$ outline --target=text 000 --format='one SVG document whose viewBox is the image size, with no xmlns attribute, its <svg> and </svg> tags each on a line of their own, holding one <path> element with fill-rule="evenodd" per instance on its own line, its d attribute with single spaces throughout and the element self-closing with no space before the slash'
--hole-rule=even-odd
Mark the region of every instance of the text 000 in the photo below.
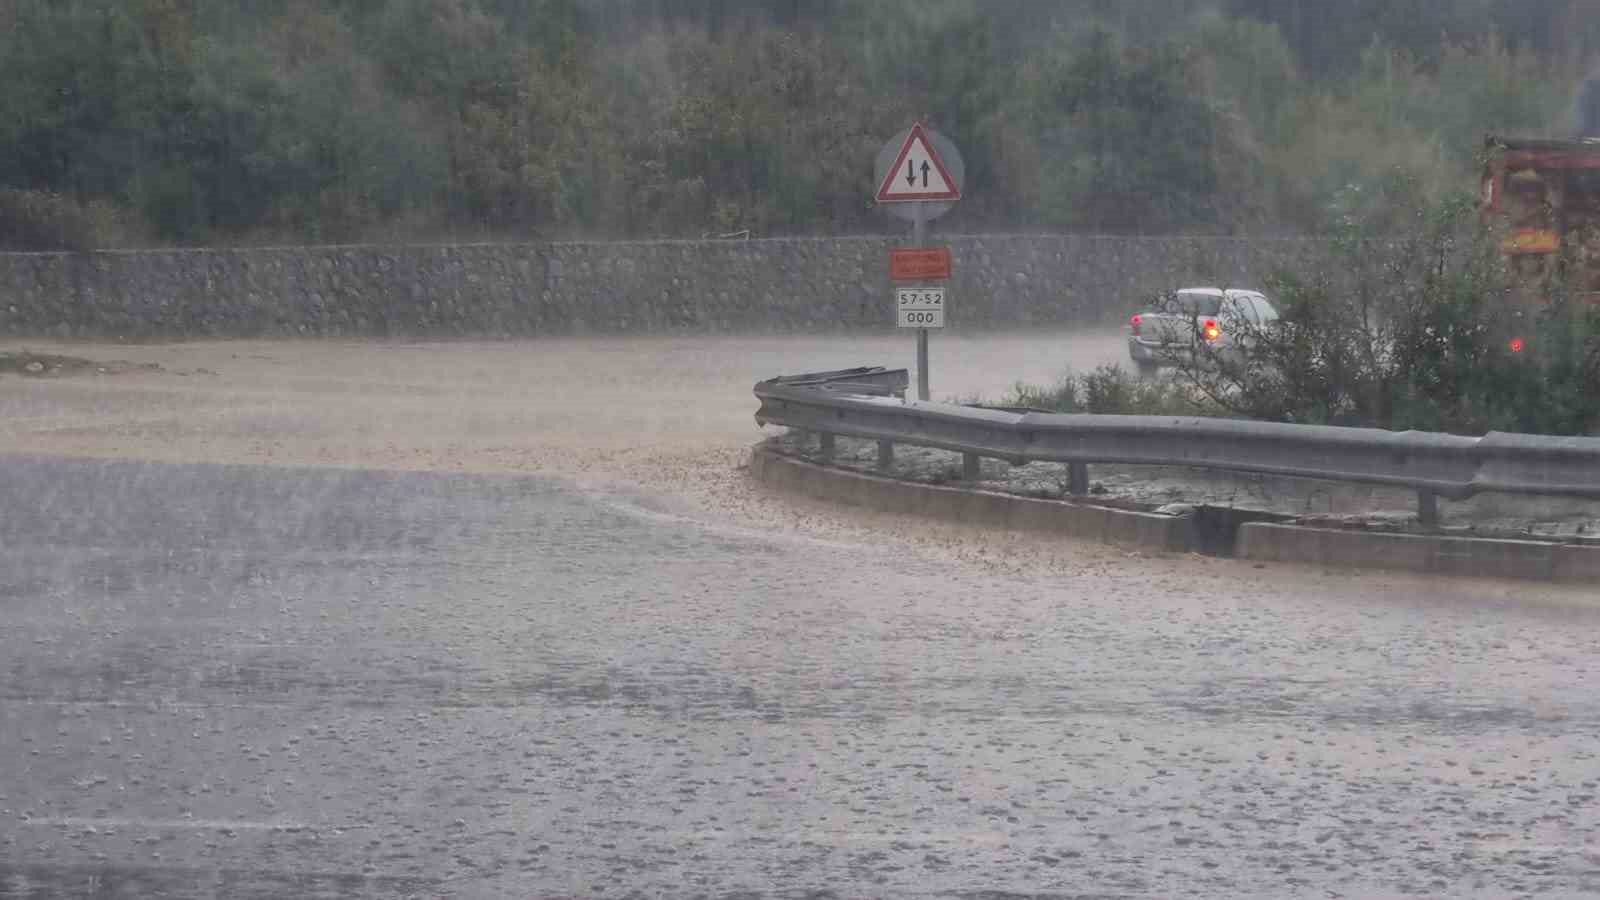
<svg viewBox="0 0 1600 900">
<path fill-rule="evenodd" d="M 913 309 L 902 307 L 897 310 L 897 326 L 902 327 L 931 328 L 944 328 L 944 312 L 943 308 L 929 309 Z"/>
</svg>

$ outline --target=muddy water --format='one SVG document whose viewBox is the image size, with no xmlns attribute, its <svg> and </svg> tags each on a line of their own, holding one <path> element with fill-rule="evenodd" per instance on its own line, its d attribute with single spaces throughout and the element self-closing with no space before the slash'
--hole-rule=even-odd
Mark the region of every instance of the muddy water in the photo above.
<svg viewBox="0 0 1600 900">
<path fill-rule="evenodd" d="M 1584 679 L 1595 649 L 1593 610 L 1533 607 L 1501 586 L 1255 569 L 1217 560 L 1077 559 L 1060 574 L 1012 574 L 970 556 L 907 552 L 903 539 L 843 540 L 715 527 L 555 479 L 11 458 L 0 470 L 0 897 L 1003 897 L 1576 896 L 1594 887 L 1597 704 Z"/>
<path fill-rule="evenodd" d="M 913 367 L 912 338 L 898 334 L 877 336 L 578 339 L 479 343 L 226 342 L 147 346 L 87 346 L 30 342 L 25 349 L 161 365 L 162 371 L 95 377 L 11 379 L 1 383 L 0 449 L 8 451 L 130 456 L 166 460 L 352 465 L 365 467 L 491 471 L 602 471 L 648 477 L 648 471 L 629 471 L 628 461 L 640 454 L 743 448 L 761 437 L 753 424 L 752 383 L 775 375 L 866 364 Z M 1124 356 L 1118 333 L 935 336 L 930 369 L 936 399 L 997 399 L 1018 380 L 1050 383 L 1069 367 L 1088 369 Z"/>
<path fill-rule="evenodd" d="M 1577 896 L 1600 889 L 1594 865 L 1600 714 L 1586 675 L 1597 649 L 1594 591 L 1161 557 L 838 509 L 761 493 L 736 468 L 757 431 L 750 383 L 772 374 L 906 359 L 909 338 L 755 338 L 432 344 L 247 343 L 28 348 L 161 365 L 116 375 L 0 380 L 0 551 L 0 898 L 11 896 L 1349 896 Z M 1083 369 L 1121 353 L 1115 335 L 936 339 L 936 396 L 997 396 L 1013 379 L 1049 380 L 1067 361 Z M 415 470 L 542 474 L 541 478 L 480 478 Z M 231 469 L 137 461 L 263 463 Z"/>
<path fill-rule="evenodd" d="M 189 463 L 200 462 L 549 475 L 593 484 L 642 486 L 665 503 L 746 525 L 829 530 L 882 527 L 869 516 L 804 504 L 773 505 L 748 484 L 739 470 L 750 446 L 767 434 L 754 425 L 753 383 L 776 375 L 863 365 L 914 366 L 914 343 L 910 332 L 868 336 L 787 336 L 565 339 L 476 342 L 376 342 L 280 341 L 123 345 L 23 342 L 0 348 L 128 362 L 115 375 L 0 379 L 0 452 Z M 934 335 L 930 369 L 934 398 L 997 400 L 1017 382 L 1051 383 L 1068 369 L 1087 370 L 1125 356 L 1119 332 Z M 917 528 L 917 540 L 941 530 Z"/>
<path fill-rule="evenodd" d="M 910 332 L 873 335 L 618 338 L 459 342 L 236 341 L 145 345 L 0 342 L 0 352 L 22 350 L 87 358 L 107 366 L 58 377 L 0 376 L 0 452 L 153 461 L 549 475 L 600 489 L 639 488 L 656 503 L 718 526 L 788 530 L 814 537 L 901 541 L 988 566 L 1099 558 L 1108 550 L 921 522 L 785 498 L 781 503 L 749 484 L 741 470 L 750 445 L 776 430 L 755 427 L 752 384 L 775 375 L 870 364 L 911 367 L 915 359 Z M 1069 370 L 1084 371 L 1125 359 L 1120 330 L 969 335 L 934 334 L 931 368 L 934 398 L 999 400 L 1017 381 L 1049 385 Z"/>
</svg>

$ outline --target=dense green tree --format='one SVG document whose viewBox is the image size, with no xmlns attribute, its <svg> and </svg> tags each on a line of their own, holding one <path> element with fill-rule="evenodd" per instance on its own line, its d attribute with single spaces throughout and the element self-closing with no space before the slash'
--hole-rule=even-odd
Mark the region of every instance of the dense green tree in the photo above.
<svg viewBox="0 0 1600 900">
<path fill-rule="evenodd" d="M 1029 124 L 1040 139 L 1035 171 L 1025 175 L 1035 182 L 1040 200 L 1035 212 L 1045 224 L 1119 231 L 1166 230 L 1213 224 L 1217 183 L 1217 119 L 1213 107 L 1186 87 L 1193 73 L 1190 58 L 1177 47 L 1167 46 L 1151 50 L 1129 50 L 1111 33 L 1097 30 L 1038 60 L 1023 76 L 1024 91 L 1029 100 Z"/>
<path fill-rule="evenodd" d="M 1329 228 L 1324 209 L 1384 202 L 1397 178 L 1431 196 L 1472 183 L 1482 132 L 1568 133 L 1573 100 L 1600 36 L 1579 0 L 1348 1 L 1280 0 L 824 0 L 267 0 L 239 5 L 170 0 L 0 0 L 0 247 L 77 246 L 134 241 L 360 240 L 404 236 L 680 236 L 746 230 L 761 234 L 867 231 L 892 227 L 867 204 L 872 156 L 883 139 L 919 118 L 954 138 L 967 160 L 967 195 L 945 227 L 1138 231 L 1289 232 Z"/>
<path fill-rule="evenodd" d="M 865 198 L 870 191 L 870 160 L 882 138 L 876 130 L 877 117 L 861 92 L 860 80 L 840 76 L 850 65 L 817 34 L 761 28 L 737 42 L 715 42 L 702 35 L 680 35 L 659 45 L 658 65 L 673 78 L 669 102 L 658 109 L 639 108 L 634 124 L 644 126 L 627 150 L 636 169 L 635 214 L 658 229 L 675 221 L 693 221 L 699 233 L 750 230 L 760 233 L 813 231 L 821 223 L 841 223 L 848 229 L 865 225 Z"/>
</svg>

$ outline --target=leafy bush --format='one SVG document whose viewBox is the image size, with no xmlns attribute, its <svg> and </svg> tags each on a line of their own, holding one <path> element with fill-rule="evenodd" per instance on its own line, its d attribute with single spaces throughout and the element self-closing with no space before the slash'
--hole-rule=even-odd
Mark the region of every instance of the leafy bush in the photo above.
<svg viewBox="0 0 1600 900">
<path fill-rule="evenodd" d="M 0 246 L 26 251 L 85 251 L 119 244 L 135 232 L 117 209 L 104 202 L 80 203 L 61 195 L 40 191 L 12 190 L 0 189 Z"/>
<path fill-rule="evenodd" d="M 1519 307 L 1495 234 L 1479 225 L 1471 197 L 1459 197 L 1403 216 L 1388 208 L 1370 216 L 1405 226 L 1397 239 L 1372 239 L 1363 219 L 1345 217 L 1340 235 L 1319 267 L 1308 273 L 1283 272 L 1268 281 L 1283 318 L 1265 327 L 1234 320 L 1223 324 L 1251 349 L 1244 353 L 1217 350 L 1200 340 L 1193 356 L 1172 355 L 1178 381 L 1216 407 L 1237 415 L 1266 420 L 1479 434 L 1492 430 L 1584 435 L 1600 425 L 1600 317 L 1555 280 L 1544 286 L 1547 303 Z"/>
<path fill-rule="evenodd" d="M 1288 4 L 1266 0 L 1011 0 L 1001 16 L 980 0 L 695 0 L 345 0 L 341 2 L 199 3 L 170 0 L 0 1 L 0 188 L 65 197 L 82 210 L 116 209 L 164 242 L 341 241 L 407 233 L 486 236 L 692 236 L 749 229 L 756 235 L 880 232 L 886 224 L 869 202 L 872 154 L 894 130 L 923 117 L 963 148 L 966 196 L 941 226 L 960 231 L 1035 229 L 1129 233 L 1192 232 L 1244 234 L 1324 232 L 1329 200 L 1366 204 L 1401 170 L 1427 199 L 1475 182 L 1475 152 L 1485 131 L 1554 132 L 1600 38 L 1600 24 L 1578 0 L 1405 4 L 1376 0 Z M 36 247 L 39 238 L 0 232 L 4 248 Z"/>
<path fill-rule="evenodd" d="M 1062 413 L 1149 415 L 1215 415 L 1220 409 L 1172 379 L 1141 379 L 1113 364 L 1098 367 L 1090 373 L 1064 375 L 1053 387 L 1043 387 L 1017 383 L 1000 405 L 1026 407 Z"/>
</svg>

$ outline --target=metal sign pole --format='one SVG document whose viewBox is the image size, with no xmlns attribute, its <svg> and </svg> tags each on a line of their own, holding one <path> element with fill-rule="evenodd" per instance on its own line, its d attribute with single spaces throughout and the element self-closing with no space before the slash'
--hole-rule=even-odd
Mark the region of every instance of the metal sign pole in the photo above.
<svg viewBox="0 0 1600 900">
<path fill-rule="evenodd" d="M 959 151 L 948 139 L 919 121 L 881 146 L 874 165 L 875 201 L 891 216 L 912 221 L 911 247 L 890 254 L 891 280 L 896 282 L 896 327 L 916 329 L 918 400 L 930 400 L 929 329 L 944 327 L 947 310 L 945 281 L 951 277 L 949 248 L 927 248 L 927 221 L 947 213 L 960 198 L 965 170 Z"/>
<path fill-rule="evenodd" d="M 922 327 L 917 329 L 917 341 L 916 362 L 918 385 L 918 400 L 929 401 L 929 329 Z M 915 211 L 913 218 L 913 247 L 922 248 L 926 242 L 925 204 L 921 202 L 914 202 Z"/>
</svg>

